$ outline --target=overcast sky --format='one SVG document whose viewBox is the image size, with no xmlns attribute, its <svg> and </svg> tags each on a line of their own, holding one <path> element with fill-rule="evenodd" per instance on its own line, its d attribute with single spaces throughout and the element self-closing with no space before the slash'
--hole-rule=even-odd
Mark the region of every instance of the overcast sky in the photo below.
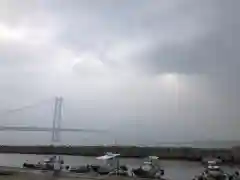
<svg viewBox="0 0 240 180">
<path fill-rule="evenodd" d="M 222 140 L 237 140 L 240 136 L 240 94 L 240 70 L 240 49 L 240 26 L 239 13 L 240 1 L 235 0 L 64 0 L 0 0 L 0 7 L 0 109 L 10 109 L 19 107 L 58 96 L 64 97 L 64 118 L 63 126 L 84 128 L 107 129 L 112 129 L 110 138 L 106 135 L 86 134 L 73 134 L 64 136 L 63 143 L 69 143 L 80 144 L 84 142 L 113 142 L 114 138 L 120 143 L 150 144 L 169 141 Z M 43 106 L 10 116 L 1 116 L 1 125 L 27 125 L 52 126 L 53 101 Z M 49 142 L 50 134 L 18 133 L 1 133 L 0 143 L 44 143 Z"/>
</svg>

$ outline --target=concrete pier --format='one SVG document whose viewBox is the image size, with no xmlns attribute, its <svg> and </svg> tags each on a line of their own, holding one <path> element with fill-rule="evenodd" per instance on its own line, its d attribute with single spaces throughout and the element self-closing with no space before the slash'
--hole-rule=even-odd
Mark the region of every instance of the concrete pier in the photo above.
<svg viewBox="0 0 240 180">
<path fill-rule="evenodd" d="M 0 165 L 0 171 L 5 172 L 10 172 L 9 175 L 0 175 L 0 180 L 56 180 L 54 179 L 61 180 L 72 180 L 76 179 L 89 180 L 149 180 L 146 178 L 142 179 L 142 178 L 131 177 L 113 176 L 104 175 L 106 176 L 100 176 L 88 174 L 79 174 L 68 172 L 61 172 L 58 177 L 53 177 L 53 173 L 54 172 L 50 171 L 32 170 L 20 168 L 8 167 L 1 167 Z"/>
</svg>

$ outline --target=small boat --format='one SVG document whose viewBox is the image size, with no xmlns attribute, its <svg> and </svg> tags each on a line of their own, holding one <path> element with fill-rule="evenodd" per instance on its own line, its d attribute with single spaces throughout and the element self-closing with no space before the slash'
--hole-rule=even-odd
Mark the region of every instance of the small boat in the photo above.
<svg viewBox="0 0 240 180">
<path fill-rule="evenodd" d="M 98 174 L 99 175 L 111 175 L 115 174 L 122 175 L 127 173 L 125 172 L 129 170 L 128 169 L 126 166 L 119 166 L 119 160 L 117 157 L 121 155 L 108 152 L 104 155 L 96 158 L 97 160 L 101 160 L 105 162 L 103 165 L 93 165 L 75 166 L 66 166 L 65 169 L 70 172 L 79 173 L 88 173 L 93 172 Z"/>
<path fill-rule="evenodd" d="M 162 179 L 164 174 L 164 170 L 160 167 L 159 162 L 159 158 L 156 156 L 149 156 L 148 159 L 143 165 L 136 169 L 133 169 L 132 172 L 134 176 L 142 178 L 155 178 Z"/>
<path fill-rule="evenodd" d="M 96 165 L 93 165 L 91 166 L 92 170 L 96 172 L 100 175 L 117 175 L 128 176 L 128 170 L 127 166 L 126 166 L 121 165 L 120 167 L 119 158 L 120 154 L 117 154 L 109 152 L 104 155 L 96 158 L 96 159 L 105 161 L 104 165 L 100 166 Z"/>
<path fill-rule="evenodd" d="M 238 171 L 235 171 L 235 173 L 229 176 L 229 180 L 240 180 L 240 176 Z"/>
<path fill-rule="evenodd" d="M 54 170 L 54 164 L 56 161 L 60 161 L 59 162 L 61 165 L 65 163 L 64 162 L 63 159 L 59 156 L 52 156 L 52 157 L 45 159 L 42 161 L 40 161 L 36 163 L 29 163 L 28 161 L 24 163 L 23 162 L 23 167 L 26 168 L 30 169 L 43 170 Z"/>
<path fill-rule="evenodd" d="M 221 169 L 220 166 L 216 165 L 215 162 L 211 162 L 204 171 L 204 172 L 194 178 L 196 180 L 229 180 L 230 178 L 230 176 Z"/>
<path fill-rule="evenodd" d="M 219 158 L 213 158 L 209 157 L 211 158 L 203 158 L 201 162 L 202 162 L 203 165 L 214 164 L 220 165 L 222 162 L 223 161 Z"/>
</svg>

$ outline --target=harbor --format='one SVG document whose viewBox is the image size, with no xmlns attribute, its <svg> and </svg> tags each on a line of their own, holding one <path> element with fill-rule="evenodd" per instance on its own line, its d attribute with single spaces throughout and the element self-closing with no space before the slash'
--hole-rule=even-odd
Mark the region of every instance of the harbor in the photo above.
<svg viewBox="0 0 240 180">
<path fill-rule="evenodd" d="M 15 174 L 7 176 L 0 176 L 0 179 L 7 179 L 11 180 L 20 179 L 23 177 L 23 179 L 32 178 L 41 180 L 41 178 L 44 179 L 52 178 L 52 171 L 31 170 L 24 168 L 22 168 L 22 164 L 27 160 L 30 162 L 36 162 L 49 157 L 52 155 L 45 155 L 23 154 L 0 154 L 0 165 L 1 165 L 0 169 L 2 170 L 15 172 Z M 204 170 L 204 166 L 199 162 L 172 160 L 160 160 L 159 161 L 161 165 L 164 169 L 166 179 L 175 180 L 189 180 L 199 174 Z M 113 179 L 111 180 L 118 179 L 131 179 L 134 177 L 120 177 L 104 175 L 98 176 L 91 174 L 85 174 L 71 173 L 63 171 L 59 179 L 65 180 L 78 178 L 81 179 Z M 62 155 L 66 165 L 79 166 L 77 165 L 95 164 L 102 165 L 102 162 L 93 157 L 80 156 L 76 156 Z M 143 163 L 143 159 L 139 158 L 120 158 L 120 163 L 135 168 Z M 232 174 L 239 169 L 239 165 L 221 165 L 225 172 Z"/>
<path fill-rule="evenodd" d="M 8 180 L 34 179 L 38 180 L 53 179 L 67 180 L 74 179 L 107 179 L 111 180 L 136 179 L 182 180 L 186 180 L 190 179 L 199 180 L 203 178 L 205 180 L 213 179 L 230 180 L 237 180 L 239 176 L 240 151 L 238 146 L 227 147 L 223 148 L 209 148 L 189 146 L 177 146 L 173 147 L 155 146 L 117 145 L 116 143 L 112 145 L 91 145 L 93 146 L 80 145 L 76 146 L 72 145 L 65 145 L 61 141 L 60 132 L 78 132 L 93 133 L 95 137 L 106 132 L 100 129 L 65 128 L 61 127 L 62 117 L 61 118 L 63 98 L 56 98 L 54 111 L 53 126 L 48 128 L 44 127 L 30 126 L 1 126 L 0 131 L 8 131 L 49 132 L 52 134 L 51 145 L 2 145 L 0 149 L 0 179 Z M 214 165 L 209 165 L 209 157 L 214 159 Z M 219 159 L 221 163 L 217 163 L 216 159 Z"/>
</svg>

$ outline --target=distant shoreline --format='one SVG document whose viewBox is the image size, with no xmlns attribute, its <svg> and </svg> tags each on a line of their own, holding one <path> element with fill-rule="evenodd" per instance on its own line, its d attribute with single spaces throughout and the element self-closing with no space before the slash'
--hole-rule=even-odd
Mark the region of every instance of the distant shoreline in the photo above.
<svg viewBox="0 0 240 180">
<path fill-rule="evenodd" d="M 31 154 L 61 154 L 65 155 L 88 156 L 98 156 L 102 155 L 107 152 L 116 152 L 121 154 L 121 157 L 132 158 L 142 158 L 146 157 L 150 155 L 154 155 L 159 156 L 160 159 L 197 161 L 201 161 L 203 158 L 210 157 L 222 158 L 223 162 L 229 163 L 240 163 L 240 152 L 238 148 L 219 149 L 213 148 L 201 148 L 179 147 L 148 147 L 126 146 L 50 146 L 10 146 L 2 145 L 0 149 L 0 153 L 8 153 Z"/>
</svg>

